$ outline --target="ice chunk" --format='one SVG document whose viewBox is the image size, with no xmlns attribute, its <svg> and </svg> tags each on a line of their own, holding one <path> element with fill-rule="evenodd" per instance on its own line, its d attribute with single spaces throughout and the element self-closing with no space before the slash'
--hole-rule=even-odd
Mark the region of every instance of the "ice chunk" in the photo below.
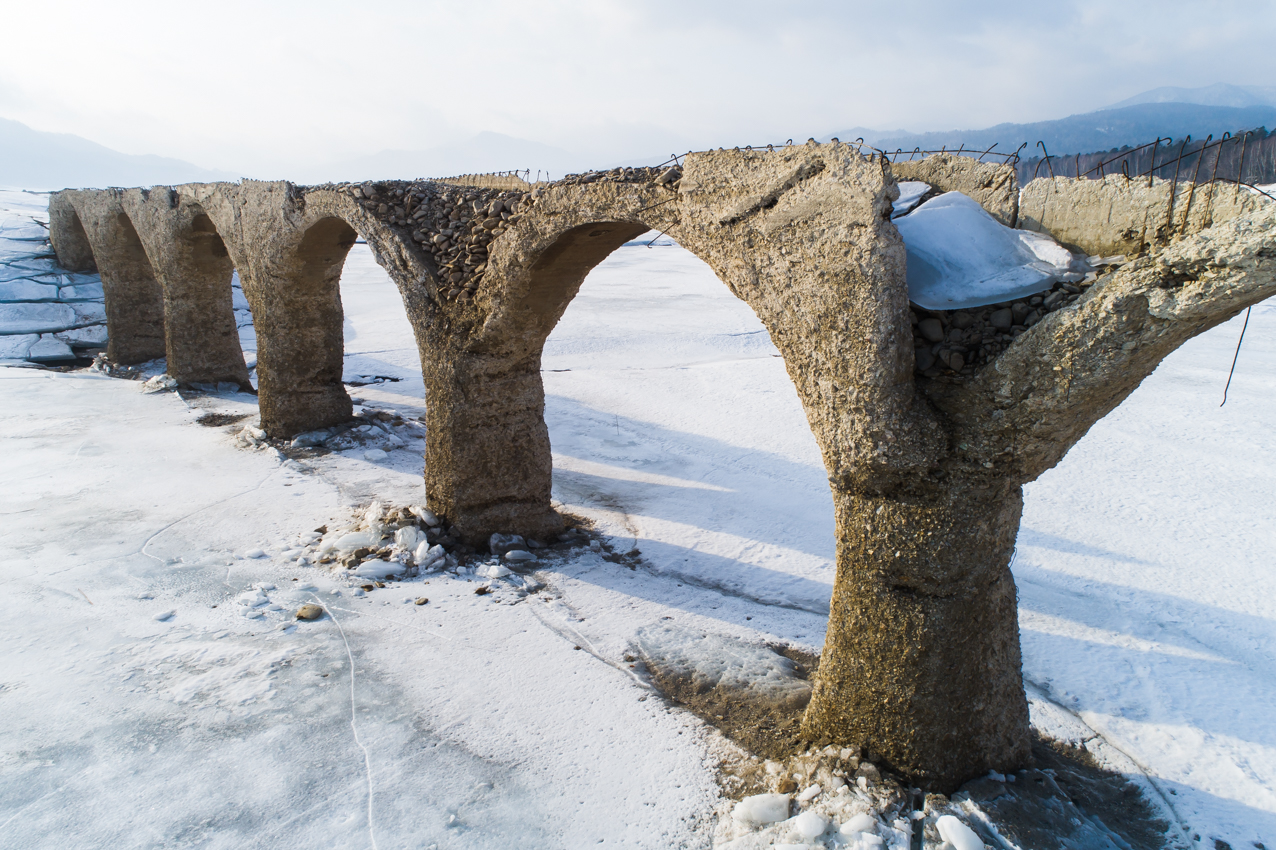
<svg viewBox="0 0 1276 850">
<path fill-rule="evenodd" d="M 429 527 L 436 527 L 441 524 L 439 518 L 431 511 L 423 506 L 415 505 L 409 508 L 410 512 L 416 516 Z"/>
<path fill-rule="evenodd" d="M 78 324 L 75 310 L 69 305 L 57 303 L 2 303 L 0 307 L 0 334 L 19 334 L 53 332 L 64 330 Z"/>
<path fill-rule="evenodd" d="M 405 526 L 396 531 L 394 537 L 395 546 L 408 551 L 415 551 L 426 538 L 424 533 L 417 526 Z"/>
<path fill-rule="evenodd" d="M 154 621 L 163 622 L 167 621 L 175 616 L 176 612 L 175 610 L 168 610 L 157 613 L 153 617 Z"/>
<path fill-rule="evenodd" d="M 267 557 L 266 552 L 260 548 L 253 548 L 248 550 L 244 554 L 244 558 L 259 559 Z"/>
<path fill-rule="evenodd" d="M 75 324 L 79 326 L 100 324 L 108 322 L 103 304 L 91 302 L 77 302 L 70 305 L 76 317 Z"/>
<path fill-rule="evenodd" d="M 505 560 L 512 562 L 521 562 L 534 561 L 538 558 L 532 552 L 521 549 L 513 549 L 506 552 L 503 556 Z"/>
<path fill-rule="evenodd" d="M 788 819 L 790 800 L 789 795 L 777 794 L 760 794 L 744 798 L 733 808 L 732 817 L 735 821 L 748 825 L 759 826 Z"/>
<path fill-rule="evenodd" d="M 94 325 L 56 333 L 57 338 L 64 341 L 73 346 L 82 347 L 104 347 L 109 341 L 107 325 Z"/>
<path fill-rule="evenodd" d="M 143 383 L 142 387 L 142 391 L 148 393 L 158 392 L 166 390 L 176 389 L 178 385 L 178 381 L 166 374 L 161 374 L 152 377 Z"/>
<path fill-rule="evenodd" d="M 667 627 L 651 626 L 637 631 L 637 645 L 652 669 L 665 676 L 689 680 L 697 692 L 703 693 L 718 688 L 741 692 L 741 697 L 754 702 L 769 703 L 785 709 L 797 709 L 809 702 L 811 691 L 809 683 L 797 677 L 793 661 L 765 647 L 749 644 L 733 638 Z"/>
<path fill-rule="evenodd" d="M 895 221 L 907 249 L 907 278 L 910 300 L 926 309 L 941 310 L 976 307 L 1021 298 L 1050 289 L 1060 276 L 1070 273 L 1071 254 L 1045 236 L 1012 229 L 1000 224 L 974 200 L 959 192 L 949 192 L 927 201 L 910 214 Z"/>
<path fill-rule="evenodd" d="M 333 435 L 327 430 L 317 430 L 300 434 L 293 438 L 291 445 L 294 447 L 311 447 L 323 445 L 326 440 Z"/>
<path fill-rule="evenodd" d="M 42 284 L 31 280 L 19 279 L 0 283 L 0 302 L 52 302 L 58 300 L 58 287 L 48 284 Z"/>
<path fill-rule="evenodd" d="M 363 458 L 368 461 L 373 462 L 377 462 L 385 459 L 388 457 L 388 453 L 383 450 L 374 448 L 363 452 Z"/>
<path fill-rule="evenodd" d="M 25 360 L 29 350 L 40 338 L 38 334 L 24 334 L 18 335 L 0 336 L 0 360 L 14 359 Z"/>
<path fill-rule="evenodd" d="M 936 827 L 942 839 L 951 845 L 956 850 L 985 850 L 985 845 L 973 830 L 953 815 L 944 815 L 937 819 Z"/>
<path fill-rule="evenodd" d="M 50 334 L 43 334 L 28 350 L 27 359 L 36 362 L 43 362 L 74 359 L 74 354 L 67 343 Z"/>
<path fill-rule="evenodd" d="M 500 564 L 486 564 L 478 570 L 479 574 L 487 578 L 495 579 L 505 577 L 511 575 L 511 571 L 506 567 Z"/>
<path fill-rule="evenodd" d="M 804 790 L 798 795 L 797 800 L 800 803 L 806 803 L 812 800 L 822 792 L 822 787 L 818 784 L 813 784 Z"/>
<path fill-rule="evenodd" d="M 341 552 L 350 552 L 363 547 L 375 547 L 380 541 L 381 537 L 380 532 L 365 531 L 348 533 L 336 539 L 332 547 Z"/>
<path fill-rule="evenodd" d="M 873 833 L 876 827 L 877 821 L 873 816 L 866 813 L 860 813 L 849 819 L 841 825 L 840 830 L 843 835 L 850 836 L 856 833 Z"/>
<path fill-rule="evenodd" d="M 364 562 L 354 570 L 353 574 L 364 578 L 383 579 L 392 575 L 399 575 L 404 572 L 404 565 L 396 561 L 384 561 L 377 558 Z"/>
<path fill-rule="evenodd" d="M 904 181 L 897 184 L 900 192 L 900 198 L 893 203 L 892 219 L 897 218 L 906 214 L 914 208 L 921 200 L 924 195 L 933 188 L 928 184 L 920 181 Z"/>
<path fill-rule="evenodd" d="M 824 816 L 813 811 L 809 811 L 801 814 L 792 819 L 792 825 L 796 833 L 806 842 L 813 842 L 823 834 L 828 825 L 828 819 Z"/>
<path fill-rule="evenodd" d="M 421 542 L 413 556 L 419 567 L 426 569 L 430 569 L 442 562 L 446 555 L 446 551 L 442 545 L 437 545 L 432 546 L 427 542 Z"/>
<path fill-rule="evenodd" d="M 75 301 L 102 302 L 104 298 L 103 285 L 98 283 L 64 286 L 59 289 L 58 299 L 64 301 Z"/>
</svg>

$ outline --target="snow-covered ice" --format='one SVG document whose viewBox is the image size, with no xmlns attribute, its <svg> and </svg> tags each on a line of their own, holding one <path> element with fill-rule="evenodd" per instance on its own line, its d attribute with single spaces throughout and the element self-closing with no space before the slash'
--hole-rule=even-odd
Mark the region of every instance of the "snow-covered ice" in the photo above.
<svg viewBox="0 0 1276 850">
<path fill-rule="evenodd" d="M 0 847 L 82 846 L 329 847 L 709 847 L 720 797 L 714 771 L 725 745 L 699 719 L 664 704 L 624 659 L 651 630 L 668 629 L 756 646 L 778 643 L 819 650 L 833 577 L 832 507 L 819 454 L 783 365 L 760 323 L 698 260 L 674 245 L 635 240 L 593 272 L 548 342 L 544 366 L 558 503 L 595 521 L 606 545 L 513 565 L 529 580 L 436 572 L 370 592 L 295 558 L 372 501 L 420 506 L 422 431 L 396 425 L 403 447 L 378 442 L 384 461 L 363 458 L 373 436 L 349 437 L 351 449 L 297 461 L 235 437 L 245 426 L 200 427 L 201 414 L 254 414 L 253 397 L 226 392 L 189 400 L 95 373 L 0 368 L 0 481 L 0 639 L 7 650 L 0 672 Z M 1088 747 L 1100 760 L 1142 777 L 1184 833 L 1241 847 L 1276 840 L 1276 632 L 1275 505 L 1276 308 L 1254 308 L 1226 406 L 1217 407 L 1240 329 L 1239 317 L 1186 345 L 1027 492 L 1015 566 L 1033 723 Z M 417 351 L 395 288 L 359 244 L 342 274 L 348 375 L 398 377 L 358 388 L 365 409 L 416 418 L 424 410 Z M 846 846 L 906 846 L 906 832 L 869 818 L 868 831 L 828 824 Z M 805 840 L 796 818 L 773 827 L 776 842 Z M 301 604 L 321 605 L 324 617 L 296 620 Z M 240 329 L 250 364 L 256 347 L 250 324 Z M 811 808 L 837 795 L 822 788 Z"/>
</svg>

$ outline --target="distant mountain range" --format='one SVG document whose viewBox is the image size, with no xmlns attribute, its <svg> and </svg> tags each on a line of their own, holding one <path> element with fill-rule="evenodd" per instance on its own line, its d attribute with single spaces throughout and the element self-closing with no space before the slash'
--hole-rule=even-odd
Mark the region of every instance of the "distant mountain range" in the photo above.
<svg viewBox="0 0 1276 850">
<path fill-rule="evenodd" d="M 1126 145 L 1135 146 L 1153 141 L 1159 136 L 1203 138 L 1212 132 L 1216 138 L 1224 132 L 1276 126 L 1276 87 L 1241 87 L 1221 84 L 1198 89 L 1161 88 L 1140 94 L 1110 108 L 1049 121 L 1022 124 L 1006 123 L 983 129 L 914 133 L 854 128 L 829 134 L 825 139 L 835 137 L 847 141 L 861 137 L 870 144 L 887 151 L 938 150 L 959 148 L 985 150 L 996 143 L 996 151 L 1009 153 L 1028 143 L 1022 157 L 1041 153 L 1036 143 L 1041 140 L 1053 156 L 1108 150 Z M 1165 101 L 1165 97 L 1180 97 L 1213 102 Z M 1219 100 L 1244 105 L 1219 105 Z"/>
<path fill-rule="evenodd" d="M 121 153 L 76 135 L 36 131 L 19 122 L 0 118 L 0 186 L 37 189 L 58 189 L 68 187 L 145 186 L 163 184 L 239 179 L 239 175 L 203 168 L 181 160 L 152 155 L 132 155 Z"/>
<path fill-rule="evenodd" d="M 1106 109 L 1116 109 L 1146 103 L 1186 103 L 1210 106 L 1236 107 L 1240 108 L 1254 106 L 1276 106 L 1276 86 L 1240 86 L 1220 83 L 1211 86 L 1196 88 L 1164 87 L 1156 88 L 1111 105 Z"/>
<path fill-rule="evenodd" d="M 1217 85 L 1193 89 L 1165 87 L 1147 91 L 1104 109 L 1056 120 L 1024 124 L 1002 124 L 984 129 L 921 133 L 856 128 L 827 134 L 848 141 L 859 137 L 884 150 L 986 149 L 997 142 L 997 151 L 1011 153 L 1026 141 L 1025 158 L 1040 152 L 1036 145 L 1040 139 L 1054 156 L 1105 151 L 1125 145 L 1139 146 L 1161 136 L 1203 138 L 1207 135 L 1261 127 L 1276 128 L 1276 87 Z M 124 154 L 78 136 L 37 131 L 16 121 L 0 118 L 0 186 L 31 188 L 60 188 L 70 186 L 145 186 L 197 181 L 236 180 L 242 175 L 204 168 L 181 160 L 157 156 Z M 461 142 L 422 150 L 387 150 L 320 166 L 299 169 L 297 173 L 265 176 L 315 182 L 396 178 L 437 177 L 512 169 L 531 169 L 530 178 L 555 178 L 599 164 L 584 157 L 550 145 L 485 131 Z"/>
</svg>

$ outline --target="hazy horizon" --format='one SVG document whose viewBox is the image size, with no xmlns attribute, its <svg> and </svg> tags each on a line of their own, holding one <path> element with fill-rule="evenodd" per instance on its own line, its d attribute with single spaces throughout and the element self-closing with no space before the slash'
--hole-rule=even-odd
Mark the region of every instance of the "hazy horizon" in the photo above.
<svg viewBox="0 0 1276 850">
<path fill-rule="evenodd" d="M 599 165 L 697 148 L 801 140 L 853 126 L 917 132 L 1046 120 L 1099 109 L 1158 86 L 1201 87 L 1222 81 L 1255 86 L 1276 78 L 1270 39 L 1276 31 L 1276 6 L 1255 2 L 1125 4 L 1119 9 L 1090 0 L 1030 8 L 1020 4 L 919 2 L 903 16 L 878 3 L 812 3 L 782 8 L 756 2 L 622 3 L 611 0 L 468 4 L 385 2 L 357 8 L 332 2 L 255 4 L 238 0 L 190 9 L 148 0 L 106 6 L 51 0 L 6 11 L 10 31 L 27 33 L 0 54 L 0 115 L 45 132 L 73 133 L 123 153 L 178 158 L 207 169 L 261 176 L 306 172 L 385 151 L 444 149 L 487 131 L 529 141 Z"/>
</svg>

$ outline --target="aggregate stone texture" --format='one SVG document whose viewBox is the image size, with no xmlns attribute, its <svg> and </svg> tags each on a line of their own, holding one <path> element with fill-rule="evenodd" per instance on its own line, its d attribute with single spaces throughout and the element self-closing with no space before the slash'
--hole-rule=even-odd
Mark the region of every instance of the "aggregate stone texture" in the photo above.
<svg viewBox="0 0 1276 850">
<path fill-rule="evenodd" d="M 396 181 L 305 187 L 284 183 L 195 184 L 150 190 L 67 191 L 53 196 L 54 245 L 76 263 L 83 231 L 106 286 L 112 346 L 142 350 L 162 339 L 166 310 L 175 326 L 188 298 L 217 323 L 231 283 L 160 288 L 191 256 L 214 268 L 214 231 L 241 279 L 257 331 L 261 427 L 274 439 L 348 422 L 352 406 L 341 382 L 343 350 L 339 276 L 349 246 L 362 236 L 399 289 L 418 344 L 426 390 L 426 502 L 466 544 L 482 547 L 493 533 L 553 535 L 564 525 L 550 504 L 552 464 L 540 371 L 542 346 L 589 272 L 616 248 L 648 230 L 662 231 L 700 258 L 759 316 L 784 359 L 824 459 L 836 512 L 837 568 L 827 639 L 802 731 L 811 740 L 867 747 L 888 767 L 942 791 L 980 774 L 1022 766 L 1030 749 L 1010 562 L 1022 509 L 1021 487 L 1055 464 L 1092 424 L 1118 404 L 1174 347 L 1276 292 L 1276 206 L 1248 199 L 1228 201 L 1219 187 L 1196 187 L 1192 200 L 1111 181 L 1037 181 L 1018 203 L 1021 226 L 1049 230 L 1089 254 L 1120 253 L 1082 285 L 1063 285 L 1035 299 L 952 313 L 927 313 L 908 304 L 904 244 L 889 217 L 901 176 L 972 195 L 1003 221 L 1016 222 L 1013 171 L 952 156 L 898 164 L 838 143 L 691 153 L 664 168 L 597 171 L 522 189 L 429 181 Z M 1153 221 L 1173 197 L 1180 225 L 1131 231 L 1131 221 Z M 195 357 L 175 350 L 188 342 L 176 332 L 168 337 L 170 358 Z M 203 241 L 203 246 L 160 249 L 163 240 Z"/>
</svg>

